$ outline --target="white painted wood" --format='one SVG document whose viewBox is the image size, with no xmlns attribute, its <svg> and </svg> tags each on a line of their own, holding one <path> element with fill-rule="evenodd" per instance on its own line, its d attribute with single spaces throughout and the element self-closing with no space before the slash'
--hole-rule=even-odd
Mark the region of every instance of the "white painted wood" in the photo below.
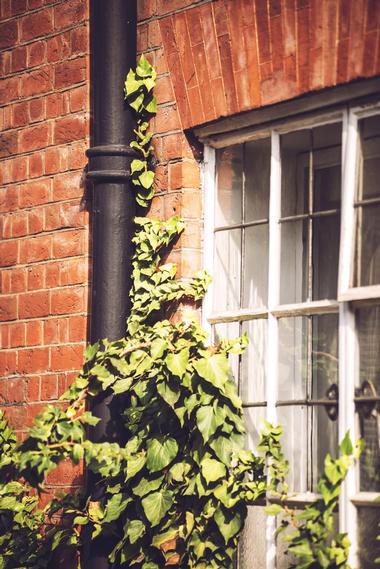
<svg viewBox="0 0 380 569">
<path fill-rule="evenodd" d="M 351 497 L 351 502 L 356 506 L 364 507 L 362 506 L 379 508 L 379 517 L 380 515 L 380 507 L 379 494 L 375 492 L 360 492 Z"/>
<path fill-rule="evenodd" d="M 204 149 L 204 161 L 202 173 L 203 204 L 204 212 L 203 250 L 203 267 L 212 275 L 214 262 L 214 234 L 213 236 L 214 224 L 216 189 L 215 162 L 215 150 L 207 145 Z M 202 325 L 211 337 L 212 328 L 207 316 L 211 314 L 213 301 L 213 284 L 212 281 L 202 303 Z"/>
<path fill-rule="evenodd" d="M 271 138 L 271 162 L 269 216 L 269 243 L 268 306 L 269 311 L 268 318 L 267 384 L 266 388 L 267 410 L 266 408 L 267 418 L 270 422 L 275 423 L 277 419 L 276 406 L 278 378 L 278 320 L 271 310 L 279 304 L 280 292 L 280 241 L 281 237 L 279 220 L 281 215 L 281 168 L 280 137 L 278 133 L 273 131 Z M 275 527 L 275 519 L 268 515 L 266 527 L 267 551 L 266 561 L 268 569 L 275 569 L 276 561 L 276 545 L 274 537 Z"/>
<path fill-rule="evenodd" d="M 339 440 L 342 440 L 348 430 L 352 441 L 356 441 L 359 437 L 359 432 L 355 410 L 354 396 L 358 370 L 358 346 L 355 328 L 355 316 L 347 303 L 340 305 L 339 340 Z M 357 495 L 358 487 L 358 468 L 350 468 L 343 484 L 339 505 L 339 518 L 340 532 L 347 532 L 351 543 L 349 564 L 354 568 L 358 567 L 357 519 L 357 511 L 352 501 L 353 497 Z"/>
<path fill-rule="evenodd" d="M 282 305 L 275 306 L 271 311 L 272 314 L 278 318 L 298 316 L 305 316 L 317 314 L 322 314 L 337 313 L 339 310 L 339 302 L 332 300 L 322 300 L 318 301 L 313 301 L 301 303 Z"/>
<path fill-rule="evenodd" d="M 219 313 L 211 313 L 207 319 L 210 324 L 223 323 L 245 321 L 256 319 L 260 319 L 267 318 L 268 314 L 268 310 L 263 308 L 263 309 L 252 310 L 250 309 L 244 309 L 232 310 L 227 312 Z"/>
<path fill-rule="evenodd" d="M 372 286 L 354 287 L 348 288 L 346 291 L 341 293 L 338 300 L 342 302 L 344 301 L 349 302 L 353 302 L 368 299 L 376 299 L 380 298 L 380 285 L 370 285 Z"/>
<path fill-rule="evenodd" d="M 351 286 L 351 278 L 353 270 L 355 232 L 355 215 L 354 204 L 356 185 L 357 161 L 358 140 L 357 131 L 357 116 L 351 112 L 345 112 L 343 119 L 342 163 L 342 196 L 340 250 L 338 288 L 338 300 L 342 300 L 343 296 Z"/>
</svg>

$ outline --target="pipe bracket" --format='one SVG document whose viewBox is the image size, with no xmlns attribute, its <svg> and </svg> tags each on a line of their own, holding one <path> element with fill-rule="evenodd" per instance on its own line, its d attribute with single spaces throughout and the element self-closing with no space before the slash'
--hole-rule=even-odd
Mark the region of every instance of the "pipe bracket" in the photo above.
<svg viewBox="0 0 380 569">
<path fill-rule="evenodd" d="M 127 145 L 119 144 L 107 144 L 92 147 L 86 150 L 86 154 L 89 158 L 89 163 L 86 175 L 86 179 L 96 182 L 128 182 L 130 178 L 130 164 L 133 159 L 139 156 L 136 150 Z"/>
</svg>

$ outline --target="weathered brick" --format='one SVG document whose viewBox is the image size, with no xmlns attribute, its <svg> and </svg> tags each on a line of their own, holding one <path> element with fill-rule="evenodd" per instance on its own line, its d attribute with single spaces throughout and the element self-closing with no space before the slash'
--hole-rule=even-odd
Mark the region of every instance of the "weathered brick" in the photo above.
<svg viewBox="0 0 380 569">
<path fill-rule="evenodd" d="M 10 275 L 10 291 L 14 293 L 22 292 L 26 290 L 27 283 L 26 270 L 23 268 L 12 268 Z"/>
<path fill-rule="evenodd" d="M 30 156 L 29 157 L 29 174 L 31 178 L 39 177 L 43 175 L 44 171 L 43 155 L 40 153 L 35 153 Z"/>
<path fill-rule="evenodd" d="M 81 179 L 81 172 L 68 172 L 54 177 L 53 184 L 53 196 L 54 200 L 60 200 L 72 198 L 81 196 L 83 192 L 82 184 Z"/>
<path fill-rule="evenodd" d="M 19 372 L 24 374 L 46 371 L 49 367 L 49 348 L 36 348 L 26 349 L 20 350 L 18 355 L 19 365 Z"/>
<path fill-rule="evenodd" d="M 85 80 L 86 76 L 86 60 L 83 58 L 78 58 L 78 59 L 66 61 L 62 63 L 58 63 L 55 67 L 54 74 L 54 88 L 59 89 L 71 86 L 81 82 Z"/>
<path fill-rule="evenodd" d="M 57 30 L 76 24 L 85 19 L 86 13 L 86 3 L 81 0 L 67 0 L 59 4 L 55 7 L 54 12 L 54 19 L 55 29 Z"/>
<path fill-rule="evenodd" d="M 13 16 L 18 15 L 25 11 L 26 9 L 27 4 L 26 0 L 11 0 L 11 13 Z"/>
<path fill-rule="evenodd" d="M 24 96 L 31 96 L 40 94 L 45 93 L 51 90 L 53 86 L 53 75 L 52 70 L 49 66 L 45 66 L 45 67 L 29 73 L 21 77 L 21 90 Z"/>
<path fill-rule="evenodd" d="M 68 345 L 53 347 L 51 349 L 51 366 L 52 370 L 56 371 L 63 370 L 78 370 L 81 368 L 83 360 L 83 345 L 79 344 L 75 344 L 73 345 Z"/>
<path fill-rule="evenodd" d="M 45 100 L 41 98 L 36 98 L 38 99 L 32 99 L 29 103 L 29 112 L 30 122 L 34 122 L 43 120 L 45 117 Z"/>
<path fill-rule="evenodd" d="M 17 300 L 16 296 L 11 295 L 7 296 L 3 294 L 0 298 L 0 321 L 6 321 L 15 320 L 17 316 Z"/>
<path fill-rule="evenodd" d="M 12 217 L 12 230 L 11 228 L 12 237 L 19 237 L 24 236 L 28 233 L 27 220 L 27 212 L 16 212 Z"/>
<path fill-rule="evenodd" d="M 56 374 L 49 375 L 42 375 L 40 382 L 40 389 L 41 401 L 45 401 L 57 399 L 58 395 L 58 379 Z"/>
<path fill-rule="evenodd" d="M 17 241 L 13 240 L 14 241 L 6 241 L 0 242 L 0 266 L 5 267 L 17 264 L 18 256 L 18 245 L 19 245 Z"/>
<path fill-rule="evenodd" d="M 51 315 L 61 315 L 81 312 L 85 310 L 84 299 L 84 288 L 64 288 L 66 289 L 52 290 L 51 293 Z"/>
<path fill-rule="evenodd" d="M 26 129 L 21 132 L 19 136 L 19 146 L 21 151 L 26 152 L 43 148 L 49 145 L 49 125 L 44 123 L 40 125 Z"/>
<path fill-rule="evenodd" d="M 16 322 L 9 325 L 9 346 L 12 348 L 23 346 L 25 346 L 25 341 L 26 337 L 25 332 L 25 323 Z"/>
<path fill-rule="evenodd" d="M 0 25 L 0 49 L 9 48 L 17 44 L 18 38 L 18 24 L 17 20 L 10 20 Z"/>
<path fill-rule="evenodd" d="M 48 291 L 39 291 L 37 292 L 31 292 L 20 294 L 19 299 L 19 317 L 24 319 L 25 318 L 38 318 L 43 317 L 48 315 L 50 310 L 50 300 Z"/>
<path fill-rule="evenodd" d="M 12 123 L 13 127 L 17 127 L 24 126 L 28 123 L 28 104 L 27 102 L 23 102 L 13 106 L 13 119 Z"/>
<path fill-rule="evenodd" d="M 45 265 L 38 264 L 36 265 L 32 265 L 27 268 L 27 287 L 29 291 L 40 289 L 43 289 L 45 284 Z"/>
<path fill-rule="evenodd" d="M 60 61 L 70 55 L 70 36 L 69 31 L 65 33 L 59 34 L 47 40 L 47 61 L 51 63 Z"/>
<path fill-rule="evenodd" d="M 15 72 L 20 71 L 26 68 L 27 64 L 27 50 L 25 46 L 21 46 L 23 47 L 17 47 L 19 48 L 13 50 L 11 54 L 11 64 L 12 72 Z"/>
<path fill-rule="evenodd" d="M 12 156 L 17 153 L 18 145 L 18 137 L 17 132 L 4 132 L 0 134 L 0 158 L 5 157 Z"/>
<path fill-rule="evenodd" d="M 46 59 L 46 42 L 40 40 L 33 43 L 28 46 L 28 67 L 32 67 L 40 65 L 44 63 Z"/>
<path fill-rule="evenodd" d="M 11 171 L 11 181 L 14 182 L 25 180 L 28 176 L 28 160 L 26 156 L 21 156 L 12 160 Z"/>
<path fill-rule="evenodd" d="M 80 116 L 68 116 L 61 119 L 57 119 L 54 126 L 54 144 L 60 144 L 75 141 L 84 138 L 86 134 L 86 121 L 84 117 Z"/>
<path fill-rule="evenodd" d="M 87 26 L 83 26 L 75 29 L 71 31 L 71 55 L 76 55 L 82 53 L 87 53 L 89 49 L 89 39 L 88 30 Z"/>
<path fill-rule="evenodd" d="M 25 379 L 25 398 L 27 402 L 40 401 L 40 376 L 33 376 Z"/>
<path fill-rule="evenodd" d="M 17 362 L 17 355 L 16 351 L 1 350 L 0 353 L 0 376 L 4 376 L 12 374 L 16 372 Z M 13 421 L 12 423 L 13 427 L 14 425 Z"/>
<path fill-rule="evenodd" d="M 41 236 L 32 237 L 27 240 L 21 241 L 20 246 L 20 262 L 23 263 L 37 262 L 49 259 L 51 255 L 51 241 L 52 237 L 49 235 L 39 235 Z"/>
<path fill-rule="evenodd" d="M 41 179 L 41 180 L 30 182 L 24 184 L 20 187 L 19 198 L 19 203 L 21 208 L 26 207 L 30 207 L 42 204 L 48 202 L 50 198 L 50 189 L 51 183 L 49 179 Z"/>
<path fill-rule="evenodd" d="M 52 31 L 53 29 L 53 15 L 51 9 L 46 9 L 41 11 L 27 15 L 21 19 L 21 39 L 25 40 L 29 40 L 40 37 Z"/>
<path fill-rule="evenodd" d="M 43 326 L 42 322 L 38 320 L 34 320 L 26 323 L 26 346 L 38 346 L 42 344 L 43 332 Z"/>
</svg>

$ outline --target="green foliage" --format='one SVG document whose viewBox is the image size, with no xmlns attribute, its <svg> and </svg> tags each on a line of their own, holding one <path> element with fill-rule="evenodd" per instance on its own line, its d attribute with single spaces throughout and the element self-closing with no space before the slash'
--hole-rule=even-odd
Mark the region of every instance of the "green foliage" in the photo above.
<svg viewBox="0 0 380 569">
<path fill-rule="evenodd" d="M 346 533 L 334 533 L 334 519 L 333 515 L 337 508 L 342 484 L 349 468 L 358 457 L 361 451 L 360 442 L 354 449 L 348 433 L 347 433 L 340 446 L 340 456 L 335 460 L 327 453 L 324 465 L 324 472 L 318 483 L 318 491 L 322 497 L 311 505 L 307 506 L 300 514 L 281 504 L 275 504 L 267 509 L 267 513 L 274 515 L 282 513 L 282 517 L 278 533 L 288 530 L 284 537 L 288 544 L 287 552 L 293 555 L 296 561 L 290 565 L 290 569 L 349 569 L 348 560 L 350 542 Z"/>
<path fill-rule="evenodd" d="M 113 568 L 160 569 L 169 564 L 186 569 L 231 568 L 248 505 L 269 493 L 283 501 L 287 491 L 285 480 L 288 467 L 280 446 L 281 429 L 266 422 L 257 455 L 244 449 L 245 435 L 241 405 L 229 367 L 228 354 L 242 354 L 248 341 L 245 336 L 210 346 L 205 333 L 193 319 L 172 323 L 163 315 L 185 297 L 200 301 L 211 278 L 204 272 L 188 282 L 177 281 L 175 264 L 162 263 L 163 255 L 183 230 L 183 222 L 175 216 L 165 222 L 137 217 L 134 240 L 132 303 L 127 336 L 112 342 L 105 339 L 87 348 L 83 370 L 63 396 L 61 405 L 46 407 L 36 419 L 23 442 L 17 444 L 14 432 L 0 415 L 0 569 L 41 569 L 53 565 L 61 549 L 80 552 L 84 530 L 94 541 L 101 539 Z M 302 521 L 292 514 L 290 522 L 283 522 L 283 529 L 296 522 L 297 527 L 290 540 L 290 549 L 301 561 L 296 567 L 344 567 L 340 561 L 346 555 L 347 541 L 343 535 L 330 542 L 332 515 L 343 478 L 351 460 L 351 452 L 346 439 L 339 461 L 326 460 L 326 473 L 320 484 L 323 500 L 305 511 Z M 137 152 L 131 166 L 131 178 L 139 205 L 147 208 L 153 196 L 154 173 L 150 165 L 152 150 L 148 121 L 157 109 L 153 91 L 156 73 L 143 56 L 135 71 L 130 71 L 125 82 L 125 97 L 137 116 L 136 140 L 130 144 Z M 56 497 L 42 510 L 38 500 L 45 488 L 46 476 L 63 461 L 83 462 L 88 471 L 94 473 L 103 492 L 102 497 L 69 494 Z M 92 443 L 87 437 L 88 430 L 99 421 L 86 408 L 86 401 L 113 394 L 112 405 L 119 410 L 122 443 Z M 271 504 L 268 513 L 277 514 L 282 505 Z M 337 564 L 323 565 L 326 555 Z M 310 559 L 317 560 L 320 565 L 307 564 Z"/>
</svg>

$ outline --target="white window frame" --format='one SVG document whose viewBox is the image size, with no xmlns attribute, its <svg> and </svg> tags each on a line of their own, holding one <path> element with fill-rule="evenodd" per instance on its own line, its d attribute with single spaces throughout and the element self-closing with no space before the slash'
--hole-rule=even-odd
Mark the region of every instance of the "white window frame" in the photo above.
<svg viewBox="0 0 380 569">
<path fill-rule="evenodd" d="M 214 264 L 214 219 L 216 188 L 216 172 L 215 149 L 270 136 L 271 140 L 271 160 L 269 216 L 268 307 L 261 309 L 239 309 L 221 313 L 213 313 L 213 285 L 209 290 L 203 303 L 202 318 L 205 327 L 210 333 L 213 324 L 266 318 L 268 322 L 267 345 L 271 347 L 267 355 L 267 397 L 266 418 L 273 423 L 277 421 L 276 404 L 278 377 L 278 322 L 281 317 L 339 313 L 339 414 L 338 423 L 339 441 L 348 430 L 353 440 L 359 439 L 359 423 L 354 401 L 355 388 L 358 384 L 359 356 L 353 302 L 368 299 L 380 298 L 380 285 L 361 287 L 351 287 L 351 275 L 353 270 L 355 238 L 355 217 L 354 204 L 356 188 L 356 174 L 358 150 L 358 119 L 380 114 L 380 102 L 350 109 L 346 107 L 329 113 L 318 113 L 296 120 L 278 122 L 271 128 L 255 129 L 251 132 L 246 132 L 240 139 L 233 133 L 215 138 L 212 146 L 206 144 L 204 152 L 203 185 L 204 193 L 204 266 L 212 275 Z M 342 122 L 342 167 L 341 230 L 337 301 L 323 300 L 280 305 L 280 260 L 281 174 L 280 135 L 298 130 L 337 122 Z M 343 486 L 340 499 L 339 518 L 340 531 L 347 532 L 351 543 L 349 564 L 358 568 L 357 506 L 374 506 L 373 500 L 378 494 L 374 492 L 359 492 L 358 466 L 350 470 Z M 276 547 L 274 537 L 275 519 L 268 515 L 266 531 L 267 548 L 266 569 L 275 569 Z M 305 504 L 315 499 L 315 494 L 294 495 L 295 503 Z"/>
</svg>

